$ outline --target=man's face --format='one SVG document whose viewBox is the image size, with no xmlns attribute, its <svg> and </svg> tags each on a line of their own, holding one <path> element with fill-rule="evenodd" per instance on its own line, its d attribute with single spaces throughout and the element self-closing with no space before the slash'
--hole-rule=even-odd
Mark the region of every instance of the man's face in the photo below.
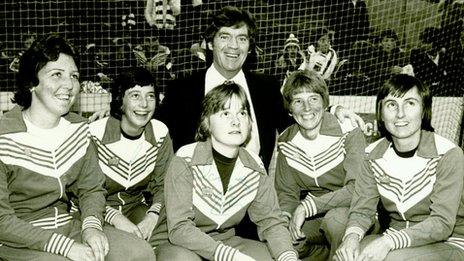
<svg viewBox="0 0 464 261">
<path fill-rule="evenodd" d="M 296 57 L 298 52 L 298 47 L 293 45 L 289 46 L 286 49 L 286 50 L 290 57 Z"/>
<path fill-rule="evenodd" d="M 209 43 L 209 47 L 213 52 L 213 64 L 218 71 L 226 78 L 229 79 L 235 76 L 241 69 L 247 57 L 250 46 L 250 42 L 247 25 L 240 25 L 242 26 L 226 27 L 221 27 L 214 37 L 213 42 Z"/>
</svg>

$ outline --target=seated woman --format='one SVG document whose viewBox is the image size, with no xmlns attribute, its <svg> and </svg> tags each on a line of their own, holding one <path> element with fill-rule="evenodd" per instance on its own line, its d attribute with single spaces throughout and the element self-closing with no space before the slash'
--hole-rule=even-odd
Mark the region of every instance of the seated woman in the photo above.
<svg viewBox="0 0 464 261">
<path fill-rule="evenodd" d="M 67 41 L 57 35 L 50 35 L 34 42 L 21 58 L 18 75 L 18 87 L 13 100 L 19 105 L 0 119 L 0 259 L 19 260 L 120 260 L 122 255 L 127 260 L 154 260 L 155 256 L 149 245 L 144 241 L 124 232 L 108 226 L 103 226 L 103 216 L 105 205 L 104 175 L 98 165 L 94 145 L 91 140 L 87 120 L 69 111 L 79 91 L 79 72 L 76 64 L 77 54 Z M 80 216 L 69 214 L 70 197 L 78 197 L 80 204 Z"/>
<path fill-rule="evenodd" d="M 167 217 L 155 230 L 160 245 L 155 249 L 158 260 L 199 260 L 203 258 L 209 260 L 272 260 L 297 260 L 297 255 L 291 244 L 291 239 L 280 210 L 274 187 L 259 157 L 242 146 L 249 139 L 251 128 L 250 108 L 244 90 L 235 83 L 227 84 L 226 83 L 211 90 L 205 97 L 202 104 L 201 122 L 197 134 L 198 142 L 181 147 L 172 160 L 166 174 L 165 187 L 166 202 L 161 215 Z M 235 228 L 240 222 L 247 211 L 251 220 L 257 224 L 259 237 L 265 243 L 235 236 Z"/>
<path fill-rule="evenodd" d="M 327 260 L 327 251 L 322 250 L 327 242 L 331 244 L 331 257 L 341 242 L 347 218 L 347 214 L 353 192 L 355 178 L 361 169 L 365 143 L 362 131 L 358 128 L 354 129 L 348 122 L 341 124 L 336 117 L 326 111 L 329 101 L 329 95 L 326 83 L 316 72 L 306 70 L 296 72 L 290 75 L 284 87 L 283 93 L 285 106 L 296 122 L 285 130 L 279 137 L 276 170 L 276 179 L 275 183 L 280 205 L 284 214 L 288 219 L 290 232 L 294 241 L 301 240 L 296 247 L 301 257 L 310 256 L 312 260 Z"/>
<path fill-rule="evenodd" d="M 90 124 L 90 131 L 97 147 L 99 164 L 106 176 L 105 188 L 108 192 L 107 197 L 105 220 L 117 228 L 134 234 L 146 240 L 150 239 L 154 228 L 157 223 L 160 209 L 164 199 L 163 193 L 164 177 L 169 161 L 173 155 L 172 143 L 166 126 L 159 121 L 152 119 L 157 103 L 154 84 L 155 80 L 150 72 L 143 68 L 130 68 L 123 71 L 116 79 L 111 89 L 111 116 L 94 122 Z"/>
<path fill-rule="evenodd" d="M 428 87 L 412 76 L 399 74 L 389 79 L 380 89 L 377 98 L 376 114 L 380 132 L 384 137 L 366 148 L 366 156 L 361 173 L 356 181 L 347 227 L 342 245 L 335 253 L 340 260 L 464 260 L 464 198 L 462 193 L 464 176 L 464 158 L 462 150 L 450 141 L 436 134 L 431 126 L 432 98 Z M 372 235 L 364 238 L 365 233 L 371 225 L 376 213 L 378 202 L 384 208 L 390 220 L 383 235 Z"/>
</svg>

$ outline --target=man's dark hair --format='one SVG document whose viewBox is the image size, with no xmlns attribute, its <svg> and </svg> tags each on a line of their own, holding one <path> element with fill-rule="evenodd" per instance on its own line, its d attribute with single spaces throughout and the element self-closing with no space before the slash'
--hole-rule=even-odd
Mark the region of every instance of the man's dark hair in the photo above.
<svg viewBox="0 0 464 261">
<path fill-rule="evenodd" d="M 233 6 L 226 6 L 219 11 L 212 19 L 211 23 L 205 31 L 203 37 L 206 41 L 206 43 L 212 43 L 217 32 L 223 27 L 229 27 L 238 28 L 246 24 L 248 31 L 248 35 L 250 43 L 249 51 L 250 51 L 245 62 L 244 67 L 247 67 L 254 63 L 258 62 L 256 49 L 256 45 L 257 25 L 255 20 L 251 13 Z M 206 49 L 206 61 L 209 66 L 213 62 L 213 57 L 212 50 Z"/>
</svg>

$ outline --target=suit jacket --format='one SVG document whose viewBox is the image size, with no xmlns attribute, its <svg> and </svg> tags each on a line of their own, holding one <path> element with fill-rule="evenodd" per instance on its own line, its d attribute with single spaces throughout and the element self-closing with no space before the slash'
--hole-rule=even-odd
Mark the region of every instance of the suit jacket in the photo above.
<svg viewBox="0 0 464 261">
<path fill-rule="evenodd" d="M 191 143 L 195 141 L 195 134 L 200 120 L 201 112 L 201 104 L 205 91 L 205 81 L 206 69 L 193 74 L 188 77 L 175 80 L 168 84 L 165 97 L 160 107 L 157 111 L 156 117 L 168 126 L 173 143 L 174 151 L 182 146 Z M 244 71 L 257 121 L 261 149 L 259 154 L 266 168 L 268 168 L 272 155 L 275 143 L 277 132 L 283 131 L 286 127 L 290 125 L 291 120 L 283 105 L 283 100 L 280 90 L 279 82 L 273 77 L 267 75 Z"/>
</svg>

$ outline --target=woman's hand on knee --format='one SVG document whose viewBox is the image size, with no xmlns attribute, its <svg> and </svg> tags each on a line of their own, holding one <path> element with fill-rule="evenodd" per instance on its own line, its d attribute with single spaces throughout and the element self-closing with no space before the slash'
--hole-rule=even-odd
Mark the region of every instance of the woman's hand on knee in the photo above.
<svg viewBox="0 0 464 261">
<path fill-rule="evenodd" d="M 378 238 L 371 242 L 364 248 L 359 256 L 358 260 L 365 261 L 371 261 L 384 260 L 387 255 L 391 250 L 393 247 L 391 242 L 384 236 Z"/>
<path fill-rule="evenodd" d="M 144 218 L 137 226 L 142 234 L 143 238 L 143 239 L 148 240 L 151 236 L 154 229 L 157 223 L 159 216 L 156 214 L 149 212 L 151 213 L 147 213 Z"/>
<path fill-rule="evenodd" d="M 300 230 L 305 221 L 305 211 L 303 207 L 304 206 L 299 205 L 295 210 L 289 224 L 289 229 L 292 239 L 294 242 L 301 239 L 306 237 L 304 233 Z"/>
<path fill-rule="evenodd" d="M 138 227 L 134 224 L 122 214 L 118 214 L 113 218 L 112 223 L 115 228 L 122 230 L 131 234 L 133 234 L 137 236 L 138 237 L 143 239 L 143 236 L 141 232 Z"/>
<path fill-rule="evenodd" d="M 82 242 L 90 247 L 93 253 L 93 255 L 96 261 L 104 261 L 106 255 L 108 254 L 109 250 L 109 243 L 107 238 L 103 231 L 99 230 L 95 228 L 87 228 L 83 230 L 82 235 Z"/>
<path fill-rule="evenodd" d="M 95 259 L 92 249 L 90 247 L 80 243 L 74 242 L 71 247 L 66 257 L 74 261 L 94 261 Z"/>
<path fill-rule="evenodd" d="M 345 261 L 355 261 L 359 255 L 359 236 L 356 234 L 352 233 L 347 236 L 346 237 L 340 246 L 336 251 L 336 256 L 335 254 L 334 260 Z"/>
</svg>

